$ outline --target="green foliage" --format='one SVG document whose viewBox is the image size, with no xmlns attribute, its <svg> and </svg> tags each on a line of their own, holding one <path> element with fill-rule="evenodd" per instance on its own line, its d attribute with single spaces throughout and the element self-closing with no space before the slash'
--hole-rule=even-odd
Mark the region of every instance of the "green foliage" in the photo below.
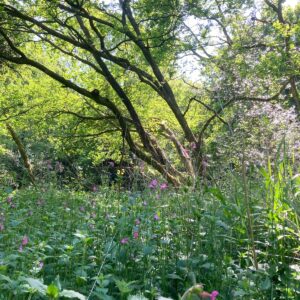
<svg viewBox="0 0 300 300">
<path fill-rule="evenodd" d="M 299 233 L 299 175 L 294 176 L 290 162 L 286 160 L 258 173 L 253 170 L 245 180 L 249 191 L 245 194 L 245 183 L 239 173 L 228 174 L 226 179 L 218 180 L 218 186 L 209 186 L 203 191 L 188 193 L 181 191 L 162 191 L 155 189 L 143 192 L 120 193 L 104 189 L 95 193 L 82 193 L 47 189 L 43 191 L 28 190 L 18 191 L 10 196 L 4 194 L 1 199 L 2 212 L 1 216 L 0 251 L 2 258 L 0 284 L 4 296 L 22 300 L 31 295 L 49 296 L 52 300 L 61 297 L 84 299 L 91 293 L 95 299 L 117 299 L 138 298 L 155 299 L 159 294 L 175 299 L 197 281 L 203 283 L 206 291 L 218 290 L 223 299 L 296 299 L 299 295 L 298 282 L 299 274 L 299 263 L 297 258 Z M 253 249 L 256 254 L 259 269 L 255 269 Z M 24 236 L 28 236 L 28 242 L 24 244 Z M 248 227 L 250 218 L 253 227 Z M 251 214 L 244 214 L 249 209 Z"/>
<path fill-rule="evenodd" d="M 95 1 L 83 1 L 83 11 L 79 1 L 67 1 L 68 9 L 62 9 L 59 1 L 6 1 L 0 4 L 0 67 L 1 76 L 0 115 L 0 299 L 105 299 L 175 299 L 179 299 L 191 285 L 185 298 L 193 297 L 201 291 L 195 284 L 201 281 L 206 291 L 219 290 L 221 299 L 299 299 L 300 182 L 299 171 L 299 74 L 300 66 L 299 45 L 300 37 L 299 14 L 300 7 L 276 9 L 265 1 L 257 12 L 251 10 L 257 2 L 232 0 L 228 1 L 162 1 L 146 0 L 129 1 L 133 15 L 127 7 L 122 11 L 118 3 L 105 4 Z M 164 190 L 156 188 L 139 191 L 121 192 L 119 183 L 112 189 L 101 186 L 99 191 L 91 193 L 81 192 L 99 179 L 90 170 L 105 158 L 138 161 L 135 156 L 152 164 L 156 160 L 160 174 L 165 177 L 167 172 L 186 183 L 193 181 L 193 175 L 202 175 L 200 185 L 195 178 L 193 186 Z M 34 188 L 29 186 L 18 150 L 6 128 L 6 123 L 12 125 L 23 144 L 38 182 Z M 76 173 L 71 170 L 59 171 L 59 164 L 63 160 L 76 167 Z M 192 74 L 184 76 L 185 64 L 194 66 L 198 83 Z M 3 3 L 12 5 L 26 16 L 19 19 L 17 13 Z M 36 65 L 43 72 L 12 64 Z M 27 188 L 12 191 L 12 187 L 23 185 Z M 179 114 L 187 124 L 184 131 Z M 254 105 L 250 101 L 272 103 Z M 134 113 L 142 125 L 137 125 Z M 127 139 L 130 132 L 133 145 Z M 183 60 L 192 55 L 192 61 Z M 121 125 L 124 118 L 126 130 Z"/>
</svg>

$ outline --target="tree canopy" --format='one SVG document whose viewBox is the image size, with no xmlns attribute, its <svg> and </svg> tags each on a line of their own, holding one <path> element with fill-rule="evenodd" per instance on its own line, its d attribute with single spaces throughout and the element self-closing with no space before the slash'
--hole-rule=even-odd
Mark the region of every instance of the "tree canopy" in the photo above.
<svg viewBox="0 0 300 300">
<path fill-rule="evenodd" d="M 41 117 L 41 112 L 35 113 L 35 107 L 41 107 L 50 121 L 36 130 L 60 131 L 64 146 L 68 145 L 66 136 L 73 136 L 72 145 L 86 137 L 101 137 L 94 146 L 94 156 L 101 149 L 112 147 L 120 152 L 126 151 L 149 164 L 175 186 L 202 175 L 206 160 L 206 148 L 213 136 L 213 127 L 232 132 L 237 104 L 249 105 L 254 102 L 278 102 L 287 107 L 295 106 L 297 113 L 300 109 L 299 86 L 299 41 L 300 35 L 299 18 L 300 6 L 293 8 L 284 6 L 284 1 L 223 1 L 217 0 L 161 1 L 159 7 L 156 1 L 148 0 L 93 1 L 89 0 L 42 1 L 26 0 L 22 1 L 2 0 L 0 4 L 0 59 L 1 65 L 18 83 L 19 90 L 5 92 L 1 99 L 1 118 L 6 122 L 20 122 L 19 116 L 26 112 L 29 120 Z M 27 96 L 22 94 L 26 86 Z M 6 78 L 5 85 L 12 79 Z"/>
</svg>

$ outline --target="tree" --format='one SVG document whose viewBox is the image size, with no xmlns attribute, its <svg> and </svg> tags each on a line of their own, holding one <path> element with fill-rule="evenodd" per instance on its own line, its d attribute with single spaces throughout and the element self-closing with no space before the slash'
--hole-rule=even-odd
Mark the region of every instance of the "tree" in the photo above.
<svg viewBox="0 0 300 300">
<path fill-rule="evenodd" d="M 0 24 L 0 35 L 7 50 L 0 52 L 1 60 L 16 64 L 23 64 L 36 68 L 61 84 L 63 88 L 74 91 L 85 99 L 89 107 L 93 106 L 98 111 L 97 121 L 101 120 L 108 130 L 120 131 L 121 135 L 131 152 L 152 166 L 175 185 L 185 182 L 187 178 L 194 178 L 202 171 L 205 133 L 215 121 L 219 121 L 228 127 L 228 121 L 221 116 L 224 109 L 237 101 L 269 101 L 280 99 L 282 92 L 289 84 L 297 97 L 296 74 L 292 74 L 288 80 L 284 80 L 285 72 L 276 83 L 271 73 L 267 80 L 264 79 L 257 60 L 264 55 L 264 47 L 259 44 L 252 45 L 253 41 L 267 39 L 265 31 L 272 30 L 274 41 L 277 37 L 274 29 L 277 23 L 269 21 L 267 29 L 251 25 L 256 17 L 252 17 L 251 22 L 245 21 L 245 11 L 251 7 L 252 2 L 236 1 L 195 1 L 163 0 L 158 8 L 154 0 L 120 0 L 119 3 L 105 4 L 90 0 L 82 0 L 44 1 L 6 1 L 0 5 L 2 20 Z M 192 55 L 199 60 L 199 72 L 204 80 L 202 86 L 187 82 L 188 90 L 182 100 L 174 79 L 178 74 L 178 64 L 182 55 Z M 282 12 L 282 1 L 276 6 L 267 0 L 261 14 L 277 19 L 283 28 L 287 25 Z M 145 117 L 156 111 L 153 107 L 145 114 L 142 108 L 148 105 L 148 96 L 155 99 L 155 104 L 168 115 L 169 122 L 159 119 L 150 123 Z M 210 115 L 205 122 L 202 117 L 192 121 L 190 112 L 196 103 Z M 288 46 L 283 49 L 287 57 L 294 42 L 290 35 L 295 29 L 288 29 L 288 37 L 282 37 Z M 86 115 L 71 111 L 65 112 L 86 120 L 96 118 L 88 110 Z M 186 21 L 191 17 L 198 20 L 198 30 L 194 31 Z M 40 59 L 33 54 L 33 49 L 50 58 L 55 64 Z M 255 68 L 250 69 L 249 76 L 245 71 L 247 60 L 255 64 Z M 212 32 L 221 32 L 221 36 L 217 41 L 211 38 Z M 261 79 L 258 88 L 252 90 L 258 73 Z M 254 36 L 253 40 L 249 39 L 249 32 Z M 155 119 L 156 115 L 151 115 L 151 119 Z"/>
<path fill-rule="evenodd" d="M 163 100 L 172 112 L 181 128 L 186 142 L 195 144 L 195 149 L 199 152 L 201 147 L 193 132 L 178 105 L 172 88 L 167 79 L 163 74 L 158 58 L 152 53 L 151 48 L 158 47 L 157 41 L 164 43 L 172 38 L 173 28 L 168 28 L 168 32 L 164 32 L 161 37 L 154 37 L 152 32 L 147 34 L 141 20 L 136 20 L 130 1 L 120 1 L 120 10 L 111 11 L 93 1 L 73 1 L 53 2 L 43 1 L 32 10 L 31 1 L 26 1 L 21 5 L 2 4 L 1 7 L 7 21 L 2 23 L 0 32 L 7 45 L 15 55 L 1 53 L 2 59 L 18 64 L 25 64 L 36 68 L 58 81 L 65 86 L 92 100 L 101 106 L 108 108 L 113 115 L 118 121 L 122 131 L 122 135 L 132 152 L 140 158 L 150 164 L 161 173 L 170 181 L 177 185 L 184 177 L 183 173 L 179 172 L 169 160 L 165 152 L 159 145 L 156 138 L 145 129 L 129 95 L 116 77 L 116 73 L 121 69 L 134 74 L 135 79 L 141 81 L 141 88 L 148 86 Z M 44 64 L 32 58 L 30 54 L 26 52 L 26 44 L 29 40 L 35 43 L 43 43 L 46 51 L 50 51 L 50 47 L 64 54 L 64 59 L 69 58 L 74 61 L 80 62 L 80 67 L 83 72 L 87 67 L 95 70 L 95 75 L 100 76 L 108 82 L 114 93 L 122 102 L 122 109 L 116 101 L 105 96 L 96 88 L 89 90 L 76 82 L 73 78 L 69 79 L 54 71 Z M 175 145 L 179 155 L 184 162 L 190 175 L 195 176 L 195 171 L 190 158 L 182 144 L 172 131 L 169 129 L 165 132 Z M 176 3 L 170 5 L 166 2 L 166 9 L 173 15 L 170 19 L 177 19 Z M 126 48 L 130 48 L 133 61 L 126 55 L 122 53 Z M 20 38 L 15 38 L 10 32 L 19 33 Z M 175 26 L 170 22 L 169 26 Z M 199 155 L 197 158 L 199 166 Z"/>
<path fill-rule="evenodd" d="M 215 103 L 221 99 L 221 104 L 233 98 L 237 101 L 268 102 L 272 101 L 289 102 L 299 111 L 299 63 L 300 59 L 299 52 L 299 12 L 300 6 L 293 8 L 284 6 L 284 1 L 280 0 L 275 4 L 271 1 L 224 1 L 216 0 L 214 1 L 204 1 L 200 7 L 198 1 L 188 1 L 187 9 L 190 16 L 194 17 L 198 21 L 196 29 L 184 24 L 186 35 L 187 44 L 186 48 L 187 54 L 193 54 L 204 66 L 202 74 L 205 79 L 207 89 Z M 214 37 L 218 34 L 219 38 Z"/>
</svg>

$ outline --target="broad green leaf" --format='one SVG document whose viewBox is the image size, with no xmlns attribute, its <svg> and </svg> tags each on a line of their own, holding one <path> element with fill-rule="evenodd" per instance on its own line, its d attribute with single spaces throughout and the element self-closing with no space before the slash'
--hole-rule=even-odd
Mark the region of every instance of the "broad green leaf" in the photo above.
<svg viewBox="0 0 300 300">
<path fill-rule="evenodd" d="M 37 291 L 43 295 L 46 295 L 47 286 L 43 284 L 43 282 L 41 280 L 33 278 L 24 278 L 24 279 L 31 287 L 36 289 Z"/>
<path fill-rule="evenodd" d="M 78 292 L 71 290 L 64 290 L 60 292 L 60 296 L 62 296 L 68 298 L 73 298 L 81 300 L 86 300 L 86 296 L 85 296 Z"/>
</svg>

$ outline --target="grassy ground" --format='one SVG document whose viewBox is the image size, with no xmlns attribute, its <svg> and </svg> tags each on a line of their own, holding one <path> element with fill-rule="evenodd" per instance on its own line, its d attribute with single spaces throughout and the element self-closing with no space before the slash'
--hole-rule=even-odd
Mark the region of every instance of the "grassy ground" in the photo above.
<svg viewBox="0 0 300 300">
<path fill-rule="evenodd" d="M 300 277 L 299 190 L 299 179 L 281 165 L 274 171 L 264 171 L 255 179 L 240 175 L 228 175 L 227 179 L 194 192 L 151 189 L 142 192 L 121 192 L 105 189 L 90 194 L 50 188 L 26 189 L 9 194 L 3 192 L 1 197 L 0 234 L 0 299 L 65 299 L 127 299 L 129 295 L 140 295 L 139 299 L 156 299 L 159 295 L 176 299 L 188 288 L 195 283 L 203 283 L 206 291 L 219 290 L 218 299 L 300 299 L 299 281 Z"/>
</svg>

